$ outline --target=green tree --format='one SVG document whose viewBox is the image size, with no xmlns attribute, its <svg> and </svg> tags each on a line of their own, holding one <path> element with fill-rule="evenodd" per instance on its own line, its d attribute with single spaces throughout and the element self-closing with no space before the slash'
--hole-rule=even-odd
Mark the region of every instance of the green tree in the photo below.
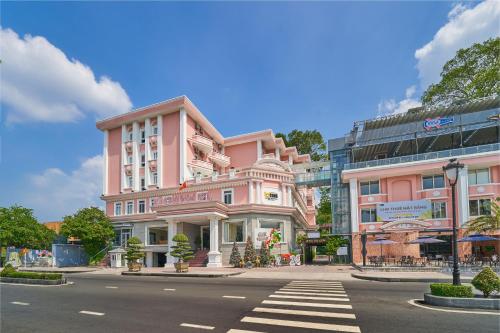
<svg viewBox="0 0 500 333">
<path fill-rule="evenodd" d="M 268 246 L 265 241 L 262 241 L 261 246 L 259 253 L 260 261 L 261 266 L 265 267 L 269 265 L 270 263 L 270 259 L 271 255 L 270 254 L 270 250 Z"/>
<path fill-rule="evenodd" d="M 320 187 L 319 190 L 320 196 L 320 200 L 317 208 L 316 223 L 319 225 L 328 224 L 332 222 L 332 218 L 331 199 L 330 187 Z"/>
<path fill-rule="evenodd" d="M 322 161 L 328 159 L 327 148 L 326 144 L 320 132 L 316 130 L 308 130 L 302 131 L 296 129 L 287 134 L 280 133 L 276 133 L 275 136 L 283 139 L 285 144 L 287 147 L 294 146 L 296 147 L 299 154 L 309 154 L 312 161 Z"/>
<path fill-rule="evenodd" d="M 331 262 L 331 257 L 336 255 L 339 247 L 346 245 L 348 241 L 341 236 L 330 236 L 332 237 L 328 237 L 327 242 L 325 248 L 325 252 L 329 257 L 329 262 Z"/>
<path fill-rule="evenodd" d="M 74 237 L 80 240 L 87 254 L 92 258 L 108 244 L 115 235 L 109 219 L 102 210 L 96 207 L 91 207 L 79 210 L 73 215 L 65 216 L 61 228 L 61 234 L 67 237 Z"/>
<path fill-rule="evenodd" d="M 454 58 L 450 60 L 445 64 L 441 73 L 441 80 L 439 83 L 430 85 L 422 96 L 422 102 L 424 106 L 448 106 L 457 101 L 470 100 L 494 95 L 500 93 L 500 82 L 499 78 L 500 68 L 500 37 L 488 40 L 482 43 L 477 43 L 468 48 L 460 49 L 456 54 Z"/>
<path fill-rule="evenodd" d="M 14 246 L 20 248 L 43 249 L 50 249 L 52 243 L 56 236 L 56 233 L 52 230 L 48 229 L 45 225 L 39 223 L 33 215 L 33 210 L 16 205 L 9 207 L 0 207 L 0 246 Z"/>
<path fill-rule="evenodd" d="M 138 237 L 132 237 L 128 239 L 125 258 L 129 261 L 133 262 L 137 262 L 137 260 L 141 259 L 146 255 L 143 251 L 144 246 L 143 245 L 141 241 Z"/>
<path fill-rule="evenodd" d="M 230 257 L 229 263 L 235 267 L 239 267 L 241 260 L 241 255 L 238 248 L 235 241 L 234 241 L 232 251 Z"/>
<path fill-rule="evenodd" d="M 256 252 L 252 241 L 250 237 L 248 237 L 247 240 L 245 249 L 244 254 L 244 261 L 245 263 L 249 262 L 254 263 L 256 259 Z"/>
<path fill-rule="evenodd" d="M 181 263 L 185 262 L 193 258 L 193 252 L 189 243 L 189 239 L 188 238 L 185 234 L 180 233 L 178 234 L 177 234 L 173 237 L 173 241 L 176 242 L 176 245 L 172 246 L 171 256 L 172 256 L 179 259 L 177 260 Z"/>
<path fill-rule="evenodd" d="M 466 226 L 466 234 L 475 233 L 479 233 L 497 230 L 500 229 L 500 197 L 497 197 L 494 202 L 493 200 L 490 205 L 492 214 L 480 216 L 466 223 L 465 228 Z"/>
</svg>

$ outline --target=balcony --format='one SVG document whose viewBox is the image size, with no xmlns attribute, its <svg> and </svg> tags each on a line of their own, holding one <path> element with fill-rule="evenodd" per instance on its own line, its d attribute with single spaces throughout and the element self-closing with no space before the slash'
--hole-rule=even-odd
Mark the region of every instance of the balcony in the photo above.
<svg viewBox="0 0 500 333">
<path fill-rule="evenodd" d="M 275 159 L 275 154 L 273 153 L 266 153 L 268 154 L 263 154 L 262 157 L 264 159 Z"/>
<path fill-rule="evenodd" d="M 133 169 L 133 168 L 132 164 L 128 164 L 124 166 L 125 170 L 125 174 L 128 176 L 132 175 Z"/>
<path fill-rule="evenodd" d="M 189 164 L 195 174 L 199 173 L 204 176 L 212 175 L 213 171 L 213 166 L 211 162 L 200 160 L 192 160 Z"/>
<path fill-rule="evenodd" d="M 149 138 L 150 145 L 153 147 L 156 147 L 158 142 L 158 136 L 156 135 L 151 135 Z"/>
<path fill-rule="evenodd" d="M 127 152 L 132 152 L 133 146 L 133 142 L 131 141 L 127 141 L 125 144 L 125 148 Z"/>
<path fill-rule="evenodd" d="M 157 160 L 149 160 L 148 163 L 149 169 L 154 172 L 155 171 L 157 170 Z"/>
<path fill-rule="evenodd" d="M 197 134 L 196 134 L 191 138 L 189 140 L 193 146 L 206 153 L 208 153 L 212 152 L 213 148 L 213 144 L 211 139 L 205 137 Z"/>
<path fill-rule="evenodd" d="M 221 167 L 226 167 L 230 165 L 230 157 L 220 153 L 214 151 L 209 154 L 209 158 L 216 164 Z"/>
</svg>

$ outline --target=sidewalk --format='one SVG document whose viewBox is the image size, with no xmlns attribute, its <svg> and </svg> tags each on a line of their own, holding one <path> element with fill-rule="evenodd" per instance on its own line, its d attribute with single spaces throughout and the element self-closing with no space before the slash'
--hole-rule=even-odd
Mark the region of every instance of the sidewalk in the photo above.
<svg viewBox="0 0 500 333">
<path fill-rule="evenodd" d="M 365 271 L 361 272 L 357 271 L 352 273 L 352 277 L 359 279 L 383 282 L 452 282 L 452 278 L 451 274 L 439 272 L 385 272 Z M 466 275 L 462 275 L 461 280 L 465 282 L 470 282 L 473 277 Z"/>
<path fill-rule="evenodd" d="M 264 268 L 255 268 L 246 270 L 241 274 L 232 278 L 272 279 L 281 279 L 288 280 L 292 279 L 303 280 L 353 280 L 350 274 L 356 271 L 353 267 L 349 266 L 309 265 L 303 265 L 299 266 L 287 266 Z"/>
</svg>

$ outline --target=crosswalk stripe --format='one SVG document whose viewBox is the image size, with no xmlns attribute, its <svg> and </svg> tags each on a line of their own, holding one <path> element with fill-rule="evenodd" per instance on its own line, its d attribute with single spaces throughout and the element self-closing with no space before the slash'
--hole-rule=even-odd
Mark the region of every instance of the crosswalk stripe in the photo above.
<svg viewBox="0 0 500 333">
<path fill-rule="evenodd" d="M 225 333 L 264 333 L 264 332 L 249 330 L 230 329 L 230 330 Z"/>
<path fill-rule="evenodd" d="M 286 286 L 303 287 L 309 287 L 326 288 L 343 288 L 343 285 L 340 284 L 336 285 L 327 285 L 309 284 L 289 284 Z"/>
<path fill-rule="evenodd" d="M 330 324 L 317 323 L 297 321 L 283 320 L 263 318 L 254 317 L 250 317 L 246 316 L 241 320 L 242 322 L 262 324 L 282 326 L 295 327 L 310 329 L 326 330 L 333 331 L 349 332 L 354 333 L 361 333 L 359 326 Z"/>
<path fill-rule="evenodd" d="M 21 305 L 26 306 L 30 305 L 30 303 L 24 302 L 14 301 L 10 303 L 16 305 Z"/>
<path fill-rule="evenodd" d="M 286 286 L 283 288 L 287 289 L 300 291 L 303 290 L 311 290 L 319 292 L 324 292 L 322 291 L 329 292 L 342 292 L 346 291 L 342 288 L 323 288 L 305 287 L 294 287 Z"/>
<path fill-rule="evenodd" d="M 326 282 L 308 281 L 293 281 L 288 283 L 293 284 L 307 284 L 324 285 L 340 285 L 343 283 L 341 282 Z"/>
<path fill-rule="evenodd" d="M 313 283 L 311 282 L 318 283 L 341 283 L 341 281 L 329 280 L 292 280 L 291 283 Z"/>
<path fill-rule="evenodd" d="M 356 319 L 355 314 L 342 313 L 326 312 L 314 311 L 296 310 L 269 308 L 256 307 L 251 311 L 258 312 L 270 313 L 287 314 L 294 315 L 311 316 L 318 317 L 339 318 L 352 319 Z"/>
<path fill-rule="evenodd" d="M 261 302 L 263 303 L 262 304 L 285 305 L 295 306 L 310 307 L 316 307 L 331 308 L 348 309 L 352 309 L 352 305 L 343 304 L 321 303 L 299 302 L 285 301 L 265 300 Z"/>
<path fill-rule="evenodd" d="M 302 295 L 321 296 L 327 296 L 344 297 L 348 297 L 347 294 L 343 293 L 334 294 L 309 292 L 304 292 L 286 291 L 276 291 L 275 294 L 283 294 L 298 295 Z"/>
<path fill-rule="evenodd" d="M 349 298 L 326 297 L 317 297 L 309 296 L 289 295 L 269 295 L 270 298 L 277 298 L 294 299 L 313 300 L 317 300 L 336 301 L 346 302 L 350 301 Z"/>
<path fill-rule="evenodd" d="M 286 291 L 305 292 L 318 292 L 330 294 L 342 294 L 346 292 L 342 289 L 342 290 L 333 290 L 313 289 L 295 288 L 291 288 L 286 287 L 282 288 L 281 287 L 280 291 Z"/>
<path fill-rule="evenodd" d="M 186 327 L 202 329 L 208 330 L 212 330 L 216 327 L 210 326 L 202 325 L 186 323 L 181 323 L 180 326 L 182 327 Z"/>
</svg>

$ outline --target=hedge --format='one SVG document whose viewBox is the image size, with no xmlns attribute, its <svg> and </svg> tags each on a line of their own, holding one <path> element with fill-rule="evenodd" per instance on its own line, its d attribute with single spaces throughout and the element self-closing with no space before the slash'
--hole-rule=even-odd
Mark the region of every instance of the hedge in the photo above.
<svg viewBox="0 0 500 333">
<path fill-rule="evenodd" d="M 470 298 L 474 297 L 473 292 L 471 286 L 461 285 L 455 285 L 448 283 L 434 283 L 430 285 L 431 294 L 435 296 L 450 297 L 459 297 Z"/>
<path fill-rule="evenodd" d="M 1 277 L 19 278 L 32 279 L 55 280 L 56 280 L 62 279 L 62 274 L 60 273 L 48 273 L 26 272 L 21 272 L 17 271 L 14 269 L 10 269 L 6 267 L 0 274 Z"/>
</svg>

